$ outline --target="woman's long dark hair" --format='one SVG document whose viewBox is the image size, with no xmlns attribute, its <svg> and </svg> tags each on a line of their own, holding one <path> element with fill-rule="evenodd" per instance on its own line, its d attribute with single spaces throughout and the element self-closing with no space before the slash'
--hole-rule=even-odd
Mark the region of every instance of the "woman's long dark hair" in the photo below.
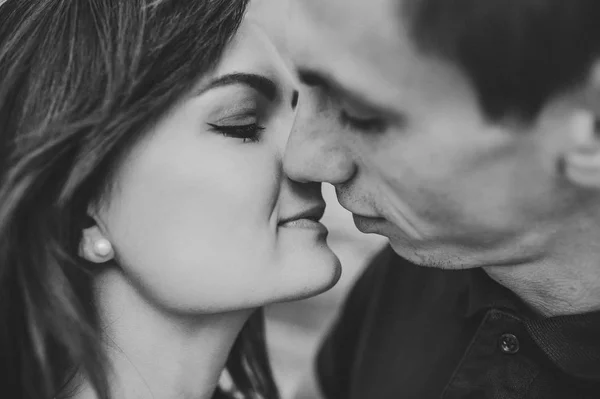
<svg viewBox="0 0 600 399">
<path fill-rule="evenodd" d="M 50 399 L 59 392 L 74 369 L 86 376 L 101 398 L 108 398 L 107 362 L 101 344 L 91 293 L 91 277 L 76 254 L 82 229 L 88 226 L 87 208 L 99 199 L 110 183 L 115 166 L 136 141 L 214 66 L 237 29 L 247 7 L 247 0 L 8 0 L 0 1 L 0 395 L 15 398 Z M 261 397 L 270 399 L 278 396 L 265 350 L 263 316 L 259 311 L 245 326 L 228 359 L 227 368 L 238 391 L 248 398 Z"/>
</svg>

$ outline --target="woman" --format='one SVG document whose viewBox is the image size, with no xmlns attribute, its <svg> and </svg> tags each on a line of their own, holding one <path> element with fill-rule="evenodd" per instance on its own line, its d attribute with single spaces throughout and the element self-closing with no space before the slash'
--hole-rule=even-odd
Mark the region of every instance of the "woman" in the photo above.
<svg viewBox="0 0 600 399">
<path fill-rule="evenodd" d="M 306 297 L 328 290 L 339 278 L 339 263 L 324 241 L 327 232 L 319 222 L 324 206 L 318 185 L 300 185 L 287 179 L 280 164 L 294 117 L 298 97 L 280 59 L 267 41 L 243 19 L 246 0 L 8 0 L 0 8 L 0 340 L 2 391 L 15 398 L 207 398 L 224 394 L 218 386 L 222 370 L 226 367 L 236 394 L 249 398 L 277 398 L 265 351 L 261 307 L 269 303 Z"/>
</svg>

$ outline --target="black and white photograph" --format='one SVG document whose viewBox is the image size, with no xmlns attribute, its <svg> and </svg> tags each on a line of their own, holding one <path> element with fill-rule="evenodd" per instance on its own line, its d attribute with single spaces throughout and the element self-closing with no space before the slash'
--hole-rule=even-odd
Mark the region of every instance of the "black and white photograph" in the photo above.
<svg viewBox="0 0 600 399">
<path fill-rule="evenodd" d="M 0 399 L 600 399 L 600 0 L 0 0 Z"/>
</svg>

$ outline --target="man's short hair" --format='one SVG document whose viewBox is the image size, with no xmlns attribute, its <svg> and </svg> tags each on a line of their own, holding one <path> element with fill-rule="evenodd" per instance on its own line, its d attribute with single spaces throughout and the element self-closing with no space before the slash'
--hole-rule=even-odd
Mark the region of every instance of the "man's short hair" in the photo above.
<svg viewBox="0 0 600 399">
<path fill-rule="evenodd" d="M 593 63 L 600 53 L 600 0 L 402 0 L 403 14 L 408 21 L 409 31 L 419 50 L 430 55 L 439 56 L 457 65 L 471 80 L 476 90 L 484 114 L 492 120 L 498 120 L 506 116 L 515 116 L 525 121 L 534 120 L 548 100 L 582 82 L 588 74 Z"/>
</svg>

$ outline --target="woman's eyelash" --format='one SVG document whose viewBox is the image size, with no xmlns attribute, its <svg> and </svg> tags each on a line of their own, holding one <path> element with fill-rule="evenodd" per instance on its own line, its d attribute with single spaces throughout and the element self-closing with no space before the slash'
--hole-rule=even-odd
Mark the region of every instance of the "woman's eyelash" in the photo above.
<svg viewBox="0 0 600 399">
<path fill-rule="evenodd" d="M 265 128 L 255 123 L 242 125 L 220 125 L 209 123 L 207 124 L 215 131 L 227 137 L 242 139 L 244 143 L 249 142 L 257 142 L 260 138 L 260 134 Z"/>
</svg>

